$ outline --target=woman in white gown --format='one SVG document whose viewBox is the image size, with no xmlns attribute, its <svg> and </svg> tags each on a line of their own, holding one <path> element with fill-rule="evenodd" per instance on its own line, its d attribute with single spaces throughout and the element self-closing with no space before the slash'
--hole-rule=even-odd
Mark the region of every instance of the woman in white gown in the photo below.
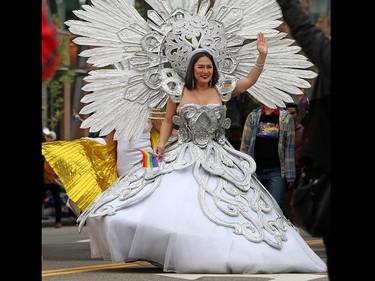
<svg viewBox="0 0 375 281">
<path fill-rule="evenodd" d="M 229 128 L 231 122 L 226 116 L 225 102 L 254 85 L 260 75 L 267 53 L 267 43 L 263 34 L 259 32 L 257 41 L 258 57 L 255 65 L 244 79 L 220 84 L 216 66 L 210 52 L 197 52 L 192 56 L 185 79 L 185 87 L 180 97 L 169 95 L 166 117 L 162 125 L 160 139 L 154 151 L 159 157 L 159 167 L 155 169 L 144 168 L 140 161 L 124 174 L 110 187 L 98 196 L 95 201 L 78 219 L 80 230 L 86 223 L 90 230 L 90 241 L 92 258 L 110 259 L 114 262 L 123 262 L 139 260 L 146 260 L 162 264 L 165 272 L 190 273 L 275 273 L 298 272 L 326 272 L 326 265 L 322 259 L 312 251 L 290 222 L 284 217 L 277 203 L 256 178 L 254 174 L 256 165 L 251 157 L 234 149 L 225 138 L 225 130 Z M 174 124 L 179 126 L 178 141 L 165 146 Z"/>
</svg>

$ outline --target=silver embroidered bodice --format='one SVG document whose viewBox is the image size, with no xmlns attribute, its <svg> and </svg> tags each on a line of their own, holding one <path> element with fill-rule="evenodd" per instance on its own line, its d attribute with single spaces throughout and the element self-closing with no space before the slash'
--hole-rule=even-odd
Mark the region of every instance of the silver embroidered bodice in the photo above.
<svg viewBox="0 0 375 281">
<path fill-rule="evenodd" d="M 123 209 L 136 203 L 151 195 L 162 183 L 163 177 L 176 171 L 191 168 L 192 174 L 189 180 L 193 181 L 192 186 L 199 185 L 198 195 L 201 208 L 206 217 L 216 224 L 225 227 L 232 228 L 235 234 L 242 235 L 250 241 L 258 243 L 263 241 L 273 247 L 282 248 L 282 241 L 286 241 L 287 224 L 292 225 L 283 215 L 277 203 L 254 176 L 256 166 L 254 160 L 248 155 L 234 149 L 225 138 L 224 134 L 231 122 L 226 116 L 226 109 L 224 105 L 213 104 L 202 105 L 187 104 L 178 108 L 178 115 L 172 119 L 179 126 L 178 141 L 166 146 L 164 157 L 159 160 L 159 169 L 144 169 L 141 161 L 126 173 L 121 176 L 112 186 L 98 196 L 93 204 L 78 217 L 79 227 L 81 231 L 87 218 L 116 214 L 117 210 Z M 207 203 L 208 201 L 214 202 L 215 206 Z"/>
<path fill-rule="evenodd" d="M 191 104 L 187 104 L 182 107 L 178 108 L 179 115 L 175 115 L 173 119 L 174 123 L 179 126 L 178 137 L 180 143 L 192 141 L 192 142 L 200 147 L 206 147 L 209 142 L 213 140 L 222 145 L 225 143 L 225 130 L 229 128 L 231 122 L 229 118 L 226 118 L 226 108 L 227 107 L 215 104 L 203 105 Z"/>
</svg>

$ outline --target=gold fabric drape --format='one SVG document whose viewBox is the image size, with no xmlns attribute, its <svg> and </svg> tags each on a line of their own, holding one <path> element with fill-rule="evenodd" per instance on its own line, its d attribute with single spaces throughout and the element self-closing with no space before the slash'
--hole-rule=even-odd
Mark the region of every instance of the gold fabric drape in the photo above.
<svg viewBox="0 0 375 281">
<path fill-rule="evenodd" d="M 151 135 L 150 139 L 152 148 L 154 148 L 159 141 L 160 135 L 160 134 L 153 126 L 151 130 Z"/>
<path fill-rule="evenodd" d="M 92 204 L 97 196 L 115 182 L 118 177 L 116 167 L 116 143 L 104 145 L 89 139 L 78 139 L 70 141 L 55 141 L 42 143 L 42 153 L 47 161 L 61 180 L 68 196 L 78 207 L 82 211 Z"/>
</svg>

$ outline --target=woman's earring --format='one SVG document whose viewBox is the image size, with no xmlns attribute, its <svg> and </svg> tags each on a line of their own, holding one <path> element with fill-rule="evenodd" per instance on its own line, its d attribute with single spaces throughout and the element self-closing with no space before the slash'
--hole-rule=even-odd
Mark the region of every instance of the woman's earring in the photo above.
<svg viewBox="0 0 375 281">
<path fill-rule="evenodd" d="M 194 77 L 192 80 L 192 88 L 194 88 L 195 87 L 194 82 Z"/>
<path fill-rule="evenodd" d="M 212 87 L 212 78 L 209 82 L 209 86 Z"/>
</svg>

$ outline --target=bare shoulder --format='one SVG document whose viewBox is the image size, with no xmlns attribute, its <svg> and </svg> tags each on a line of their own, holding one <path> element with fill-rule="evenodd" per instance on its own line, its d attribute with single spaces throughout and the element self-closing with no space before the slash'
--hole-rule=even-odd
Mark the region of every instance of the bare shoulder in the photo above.
<svg viewBox="0 0 375 281">
<path fill-rule="evenodd" d="M 181 106 L 188 103 L 194 103 L 193 95 L 193 91 L 188 89 L 185 86 L 182 92 L 182 95 L 181 100 L 179 105 Z"/>
</svg>

